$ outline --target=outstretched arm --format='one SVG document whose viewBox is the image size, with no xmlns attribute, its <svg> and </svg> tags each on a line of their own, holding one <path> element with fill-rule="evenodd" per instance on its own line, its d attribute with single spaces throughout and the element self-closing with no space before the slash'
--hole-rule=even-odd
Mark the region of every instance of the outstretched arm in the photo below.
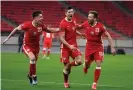
<svg viewBox="0 0 133 90">
<path fill-rule="evenodd" d="M 77 36 L 78 35 L 83 39 L 87 38 L 84 36 L 86 35 L 82 33 L 77 30 L 76 31 Z"/>
<path fill-rule="evenodd" d="M 20 24 L 19 26 L 13 29 L 13 30 L 5 40 L 4 40 L 2 44 L 6 43 L 9 39 L 16 31 L 21 30 L 22 30 Z"/>
<path fill-rule="evenodd" d="M 47 30 L 49 30 L 45 32 L 48 32 L 55 33 L 59 31 L 59 28 L 51 28 L 47 27 Z"/>
<path fill-rule="evenodd" d="M 43 28 L 44 31 L 50 33 L 55 33 L 59 31 L 59 28 L 51 28 L 51 25 L 47 25 L 49 26 L 44 25 Z"/>
</svg>

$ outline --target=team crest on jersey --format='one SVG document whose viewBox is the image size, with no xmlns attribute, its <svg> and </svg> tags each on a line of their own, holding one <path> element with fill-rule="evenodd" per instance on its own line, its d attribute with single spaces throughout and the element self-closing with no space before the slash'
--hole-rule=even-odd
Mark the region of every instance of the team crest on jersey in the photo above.
<svg viewBox="0 0 133 90">
<path fill-rule="evenodd" d="M 42 27 L 37 27 L 38 31 L 38 32 L 42 32 Z"/>
<path fill-rule="evenodd" d="M 99 28 L 95 28 L 95 32 L 99 33 L 97 32 L 99 32 Z"/>
</svg>

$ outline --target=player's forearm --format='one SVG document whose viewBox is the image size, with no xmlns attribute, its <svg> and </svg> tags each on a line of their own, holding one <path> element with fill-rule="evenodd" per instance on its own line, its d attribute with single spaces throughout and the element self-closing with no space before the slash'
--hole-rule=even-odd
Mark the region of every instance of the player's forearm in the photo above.
<svg viewBox="0 0 133 90">
<path fill-rule="evenodd" d="M 66 41 L 63 36 L 59 36 L 59 38 L 60 42 L 67 46 L 69 48 L 70 48 L 70 44 L 66 42 Z"/>
<path fill-rule="evenodd" d="M 76 24 L 76 29 L 78 30 L 82 30 L 83 29 L 82 25 Z"/>
<path fill-rule="evenodd" d="M 17 30 L 17 28 L 15 28 L 9 35 L 6 39 L 9 39 Z"/>
<path fill-rule="evenodd" d="M 110 44 L 111 48 L 114 48 L 114 44 L 111 36 L 109 34 L 108 37 L 107 37 Z"/>
<path fill-rule="evenodd" d="M 59 30 L 59 28 L 47 28 L 48 31 L 52 33 L 58 32 Z"/>
</svg>

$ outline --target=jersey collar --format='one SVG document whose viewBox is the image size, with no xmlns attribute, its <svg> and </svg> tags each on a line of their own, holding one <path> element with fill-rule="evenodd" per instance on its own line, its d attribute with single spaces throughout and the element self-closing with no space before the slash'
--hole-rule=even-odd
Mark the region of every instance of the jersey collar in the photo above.
<svg viewBox="0 0 133 90">
<path fill-rule="evenodd" d="M 96 21 L 97 22 L 93 25 L 89 25 L 92 27 L 96 26 L 98 22 Z"/>
<path fill-rule="evenodd" d="M 65 16 L 65 21 L 69 22 L 72 22 L 72 20 L 70 21 L 68 21 L 66 17 Z"/>
</svg>

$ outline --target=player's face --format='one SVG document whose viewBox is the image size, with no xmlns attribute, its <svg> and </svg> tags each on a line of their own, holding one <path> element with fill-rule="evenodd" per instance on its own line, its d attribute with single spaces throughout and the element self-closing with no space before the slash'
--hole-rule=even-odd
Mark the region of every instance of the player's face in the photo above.
<svg viewBox="0 0 133 90">
<path fill-rule="evenodd" d="M 40 14 L 35 18 L 36 23 L 40 25 L 43 24 L 44 18 L 43 20 L 43 16 L 44 15 Z"/>
<path fill-rule="evenodd" d="M 88 18 L 89 24 L 93 24 L 96 19 L 94 16 L 95 15 L 90 13 L 88 16 Z"/>
<path fill-rule="evenodd" d="M 67 9 L 66 16 L 69 20 L 71 20 L 74 14 L 74 10 L 72 9 L 68 10 Z"/>
</svg>

